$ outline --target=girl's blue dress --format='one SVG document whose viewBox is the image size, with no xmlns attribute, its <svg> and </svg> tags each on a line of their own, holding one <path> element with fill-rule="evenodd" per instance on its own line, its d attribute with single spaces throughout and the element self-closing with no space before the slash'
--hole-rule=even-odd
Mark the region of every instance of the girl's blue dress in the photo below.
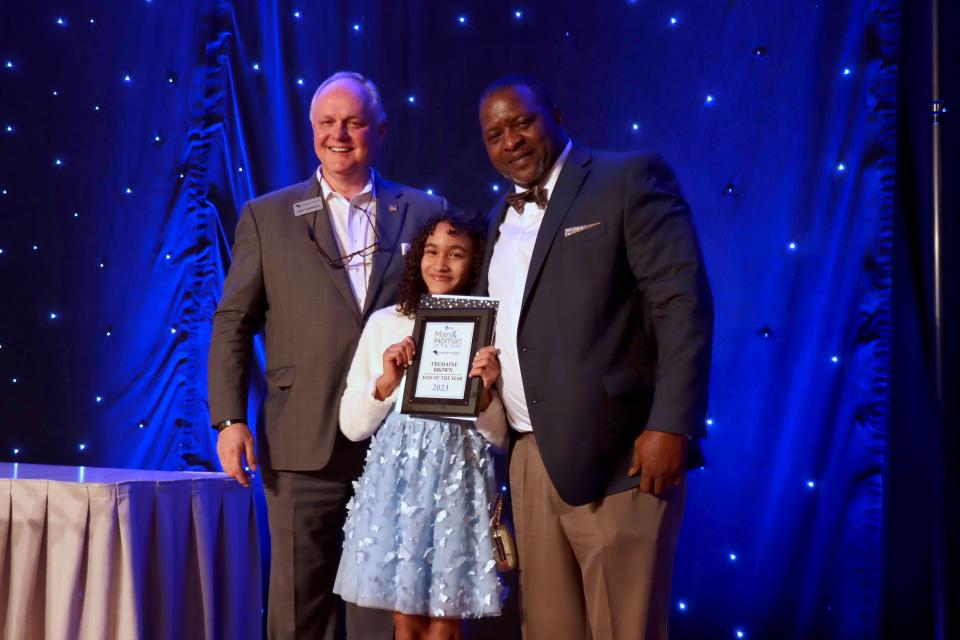
<svg viewBox="0 0 960 640">
<path fill-rule="evenodd" d="M 500 587 L 490 538 L 492 503 L 496 497 L 494 472 L 487 442 L 470 422 L 390 413 L 373 437 L 362 476 L 355 483 L 355 494 L 348 504 L 343 551 L 334 589 L 344 600 L 363 606 L 434 617 L 471 618 L 500 615 Z"/>
</svg>

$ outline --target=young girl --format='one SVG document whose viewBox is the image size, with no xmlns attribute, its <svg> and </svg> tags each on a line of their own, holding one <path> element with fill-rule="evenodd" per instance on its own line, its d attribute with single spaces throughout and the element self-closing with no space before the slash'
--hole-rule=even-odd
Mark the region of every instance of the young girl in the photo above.
<svg viewBox="0 0 960 640">
<path fill-rule="evenodd" d="M 490 535 L 491 505 L 496 496 L 492 462 L 487 443 L 503 448 L 506 443 L 506 418 L 493 384 L 501 373 L 496 349 L 484 346 L 475 356 L 470 376 L 481 376 L 484 389 L 477 422 L 403 415 L 393 410 L 399 385 L 418 348 L 410 336 L 421 294 L 469 294 L 477 280 L 483 256 L 483 221 L 460 213 L 447 212 L 427 223 L 406 255 L 398 305 L 376 311 L 367 322 L 351 366 L 340 408 L 340 429 L 354 442 L 376 434 L 369 448 L 366 465 L 348 509 L 344 546 L 334 589 L 345 600 L 366 607 L 392 610 L 398 639 L 429 638 L 460 638 L 460 619 L 500 615 L 499 589 Z"/>
</svg>

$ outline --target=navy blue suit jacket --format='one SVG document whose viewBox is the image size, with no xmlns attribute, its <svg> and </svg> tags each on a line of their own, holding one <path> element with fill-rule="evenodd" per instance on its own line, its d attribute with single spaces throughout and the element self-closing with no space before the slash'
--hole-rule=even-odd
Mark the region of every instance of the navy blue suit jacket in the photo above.
<svg viewBox="0 0 960 640">
<path fill-rule="evenodd" d="M 540 226 L 525 284 L 517 340 L 523 385 L 534 432 L 547 472 L 561 497 L 572 505 L 584 504 L 637 485 L 640 479 L 627 477 L 635 438 L 646 428 L 688 436 L 692 441 L 691 462 L 699 464 L 698 438 L 704 437 L 713 326 L 712 298 L 689 208 L 668 165 L 656 155 L 602 153 L 574 145 L 563 167 Z M 486 259 L 479 291 L 487 291 L 486 275 L 507 207 L 503 199 L 490 211 Z"/>
</svg>

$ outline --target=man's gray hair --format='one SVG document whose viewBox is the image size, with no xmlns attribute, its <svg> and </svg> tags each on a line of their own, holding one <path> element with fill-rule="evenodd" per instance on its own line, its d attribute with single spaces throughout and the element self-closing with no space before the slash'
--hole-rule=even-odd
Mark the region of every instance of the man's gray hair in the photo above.
<svg viewBox="0 0 960 640">
<path fill-rule="evenodd" d="M 376 119 L 376 124 L 380 125 L 386 122 L 386 115 L 377 86 L 370 80 L 359 73 L 347 71 L 341 71 L 335 73 L 322 82 L 316 90 L 311 100 L 309 114 L 311 118 L 314 106 L 323 90 L 333 83 L 338 81 L 347 79 L 355 81 L 363 87 L 367 93 Z"/>
</svg>

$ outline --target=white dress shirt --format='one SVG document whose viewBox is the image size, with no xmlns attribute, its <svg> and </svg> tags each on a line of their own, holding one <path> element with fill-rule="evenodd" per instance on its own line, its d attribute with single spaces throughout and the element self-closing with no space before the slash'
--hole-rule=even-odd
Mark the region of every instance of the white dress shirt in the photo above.
<svg viewBox="0 0 960 640">
<path fill-rule="evenodd" d="M 371 315 L 364 328 L 348 374 L 344 393 L 341 400 L 339 415 L 340 429 L 349 440 L 358 441 L 368 438 L 376 432 L 402 393 L 403 383 L 398 386 L 389 397 L 381 401 L 375 398 L 376 382 L 383 372 L 383 352 L 391 345 L 412 334 L 415 319 L 404 316 L 392 306 L 378 310 Z M 475 423 L 477 431 L 494 446 L 502 449 L 506 447 L 507 424 L 499 394 L 493 392 L 491 401 L 486 410 L 481 412 Z"/>
<path fill-rule="evenodd" d="M 350 200 L 335 191 L 323 177 L 319 167 L 316 174 L 321 185 L 322 195 L 327 205 L 334 234 L 341 257 L 366 248 L 373 244 L 376 238 L 374 228 L 376 213 L 376 200 L 373 173 L 363 189 Z M 364 308 L 368 282 L 373 262 L 372 250 L 370 255 L 354 255 L 345 266 L 352 290 L 360 310 Z"/>
<path fill-rule="evenodd" d="M 489 269 L 488 281 L 490 295 L 500 300 L 496 321 L 496 345 L 500 350 L 501 378 L 501 393 L 510 425 L 517 431 L 530 432 L 532 428 L 520 368 L 517 340 L 518 325 L 524 289 L 533 250 L 545 210 L 532 202 L 526 202 L 521 214 L 509 206 L 504 221 L 500 227 Z M 544 186 L 548 200 L 552 195 L 555 185 L 572 146 L 573 141 L 569 141 L 551 169 Z M 526 190 L 519 186 L 514 186 L 517 193 Z"/>
</svg>

